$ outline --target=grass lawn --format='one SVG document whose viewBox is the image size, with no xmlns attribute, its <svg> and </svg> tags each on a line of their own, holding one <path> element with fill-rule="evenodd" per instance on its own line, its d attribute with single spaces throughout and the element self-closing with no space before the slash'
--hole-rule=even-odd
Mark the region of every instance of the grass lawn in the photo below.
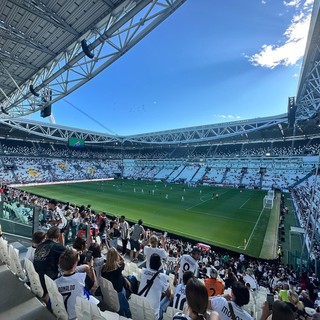
<svg viewBox="0 0 320 320">
<path fill-rule="evenodd" d="M 158 182 L 133 181 L 129 180 L 112 180 L 114 181 L 79 183 L 75 183 L 26 187 L 20 188 L 29 192 L 65 202 L 69 201 L 81 205 L 91 204 L 93 209 L 99 211 L 105 211 L 109 214 L 125 215 L 129 221 L 134 222 L 141 218 L 145 225 L 202 242 L 235 251 L 244 253 L 259 258 L 266 232 L 271 210 L 263 210 L 263 198 L 267 191 L 199 186 L 195 188 L 188 188 L 183 185 L 169 184 Z M 244 248 L 244 239 L 246 239 L 246 248 Z M 214 197 L 217 192 L 219 197 Z"/>
</svg>

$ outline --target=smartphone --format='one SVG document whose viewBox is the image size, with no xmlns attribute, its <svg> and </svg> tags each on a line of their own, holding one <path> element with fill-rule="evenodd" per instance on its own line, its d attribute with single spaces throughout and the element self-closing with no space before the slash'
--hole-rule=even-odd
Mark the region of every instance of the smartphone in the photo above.
<svg viewBox="0 0 320 320">
<path fill-rule="evenodd" d="M 89 262 L 91 261 L 92 257 L 92 251 L 87 251 L 86 254 L 86 262 L 90 263 Z"/>
<path fill-rule="evenodd" d="M 269 308 L 269 310 L 272 310 L 272 308 L 274 301 L 274 294 L 267 294 L 267 300 Z"/>
</svg>

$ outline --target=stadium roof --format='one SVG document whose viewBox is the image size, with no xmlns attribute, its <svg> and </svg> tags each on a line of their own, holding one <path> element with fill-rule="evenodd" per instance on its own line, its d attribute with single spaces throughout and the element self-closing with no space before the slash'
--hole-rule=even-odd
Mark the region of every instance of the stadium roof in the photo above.
<svg viewBox="0 0 320 320">
<path fill-rule="evenodd" d="M 299 82 L 297 98 L 297 121 L 294 130 L 287 125 L 287 114 L 270 117 L 194 127 L 122 137 L 17 118 L 38 111 L 59 100 L 91 79 L 124 54 L 187 0 L 88 0 L 84 1 L 74 0 L 5 0 L 0 2 L 0 129 L 2 138 L 14 137 L 20 139 L 26 138 L 65 141 L 71 136 L 85 139 L 89 143 L 162 144 L 224 142 L 271 139 L 283 139 L 297 135 L 302 136 L 318 135 L 319 88 L 320 42 L 320 0 L 315 0 L 305 56 Z"/>
<path fill-rule="evenodd" d="M 1 0 L 0 8 L 0 118 L 10 118 L 23 116 L 43 109 L 77 89 L 98 74 L 123 55 L 187 0 L 67 0 Z"/>
</svg>

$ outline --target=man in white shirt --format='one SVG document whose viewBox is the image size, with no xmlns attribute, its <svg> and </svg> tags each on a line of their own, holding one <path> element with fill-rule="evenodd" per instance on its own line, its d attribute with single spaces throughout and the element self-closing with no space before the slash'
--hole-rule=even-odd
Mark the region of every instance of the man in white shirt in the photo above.
<svg viewBox="0 0 320 320">
<path fill-rule="evenodd" d="M 58 203 L 56 200 L 52 199 L 48 201 L 48 209 L 51 216 L 49 221 L 47 221 L 50 225 L 57 226 L 60 230 L 60 234 L 59 241 L 63 246 L 64 244 L 64 233 L 67 223 L 67 221 L 62 210 L 58 207 Z"/>
<path fill-rule="evenodd" d="M 129 230 L 130 228 L 128 223 L 125 219 L 125 217 L 126 216 L 122 215 L 119 220 L 120 225 L 120 229 L 122 245 L 122 255 L 124 256 L 126 253 L 128 240 L 129 238 Z"/>
<path fill-rule="evenodd" d="M 165 250 L 166 249 L 160 248 L 158 246 L 159 240 L 157 236 L 156 235 L 152 235 L 149 240 L 150 246 L 145 246 L 144 249 L 144 254 L 146 258 L 146 268 L 150 268 L 150 258 L 153 253 L 157 253 L 160 256 L 161 260 L 162 261 L 167 260 L 167 254 Z M 162 237 L 162 243 L 164 247 L 164 240 Z M 161 264 L 160 270 L 163 270 L 163 266 Z"/>
<path fill-rule="evenodd" d="M 250 295 L 248 288 L 239 282 L 235 282 L 232 287 L 231 296 L 229 294 L 221 296 L 213 297 L 211 301 L 211 308 L 219 314 L 221 320 L 229 320 L 233 318 L 237 319 L 246 320 L 254 320 L 243 308 L 243 306 L 249 303 Z M 234 317 L 232 317 L 232 313 L 234 313 Z"/>
<path fill-rule="evenodd" d="M 179 283 L 182 283 L 183 273 L 186 271 L 191 271 L 193 272 L 195 277 L 198 277 L 199 272 L 199 268 L 198 261 L 200 257 L 201 251 L 198 247 L 193 247 L 190 254 L 191 255 L 187 254 L 182 255 L 176 268 L 174 283 L 175 287 L 177 284 L 179 279 Z"/>
<path fill-rule="evenodd" d="M 142 297 L 146 297 L 149 301 L 150 305 L 155 311 L 155 315 L 156 319 L 159 319 L 160 307 L 160 301 L 163 293 L 166 297 L 170 297 L 171 291 L 165 275 L 158 271 L 161 266 L 161 257 L 155 253 L 150 256 L 150 268 L 142 268 L 141 279 L 138 292 Z"/>
<path fill-rule="evenodd" d="M 37 231 L 33 234 L 32 239 L 32 243 L 31 247 L 28 248 L 25 258 L 29 259 L 33 264 L 34 258 L 34 253 L 38 245 L 45 241 L 46 233 L 42 231 Z"/>
</svg>

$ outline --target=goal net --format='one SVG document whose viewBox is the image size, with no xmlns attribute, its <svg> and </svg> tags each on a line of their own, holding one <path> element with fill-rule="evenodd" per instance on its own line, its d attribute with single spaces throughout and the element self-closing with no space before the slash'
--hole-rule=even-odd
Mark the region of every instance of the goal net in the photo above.
<svg viewBox="0 0 320 320">
<path fill-rule="evenodd" d="M 263 200 L 263 208 L 267 209 L 271 209 L 273 208 L 274 198 L 267 195 L 266 195 Z"/>
</svg>

